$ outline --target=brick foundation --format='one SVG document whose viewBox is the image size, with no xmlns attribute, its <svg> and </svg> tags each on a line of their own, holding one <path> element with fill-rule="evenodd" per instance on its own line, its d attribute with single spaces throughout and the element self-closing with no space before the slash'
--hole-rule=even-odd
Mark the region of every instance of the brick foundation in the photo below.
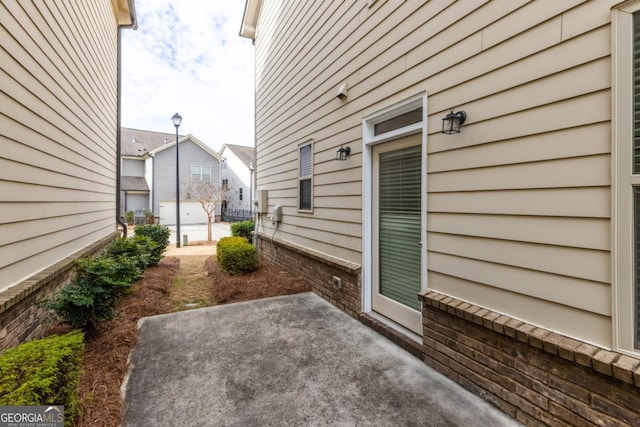
<svg viewBox="0 0 640 427">
<path fill-rule="evenodd" d="M 42 337 L 45 331 L 49 319 L 44 309 L 38 306 L 38 302 L 46 298 L 50 298 L 70 281 L 73 271 L 73 262 L 80 257 L 97 253 L 112 241 L 119 236 L 121 232 L 116 232 L 111 235 L 98 241 L 91 245 L 16 285 L 0 293 L 0 352 L 10 347 L 14 347 L 23 342 Z"/>
<path fill-rule="evenodd" d="M 427 291 L 420 296 L 423 302 L 424 344 L 424 362 L 527 425 L 574 426 L 640 426 L 640 360 L 583 343 L 432 291 Z"/>
</svg>

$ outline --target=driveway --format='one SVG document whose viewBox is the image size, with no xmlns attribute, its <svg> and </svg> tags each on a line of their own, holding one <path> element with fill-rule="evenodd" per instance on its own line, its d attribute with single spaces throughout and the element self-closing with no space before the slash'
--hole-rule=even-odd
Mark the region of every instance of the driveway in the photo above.
<svg viewBox="0 0 640 427">
<path fill-rule="evenodd" d="M 146 318 L 141 321 L 139 342 L 132 356 L 126 396 L 127 406 L 123 426 L 183 425 L 188 426 L 511 426 L 519 424 L 476 396 L 468 392 L 375 332 L 312 293 L 294 295 L 225 305 Z"/>
<path fill-rule="evenodd" d="M 183 225 L 181 224 L 180 229 L 180 233 L 182 236 L 187 235 L 189 242 L 200 241 L 207 241 L 207 224 Z M 230 223 L 212 223 L 212 240 L 216 241 L 225 236 L 231 236 Z M 170 243 L 176 244 L 176 229 L 175 225 L 169 225 L 170 233 Z M 184 242 L 183 237 L 180 243 Z"/>
</svg>

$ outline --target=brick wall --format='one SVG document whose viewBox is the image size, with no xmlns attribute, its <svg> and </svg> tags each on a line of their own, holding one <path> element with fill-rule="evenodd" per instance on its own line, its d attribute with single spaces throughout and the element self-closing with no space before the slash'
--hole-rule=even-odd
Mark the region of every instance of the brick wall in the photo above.
<svg viewBox="0 0 640 427">
<path fill-rule="evenodd" d="M 48 314 L 38 304 L 41 300 L 52 297 L 55 293 L 70 281 L 73 271 L 73 263 L 78 258 L 98 252 L 121 234 L 117 232 L 93 244 L 20 283 L 0 293 L 0 352 L 7 348 L 14 347 L 23 342 L 42 337 L 50 320 Z"/>
<path fill-rule="evenodd" d="M 261 233 L 258 237 L 258 249 L 261 262 L 273 263 L 281 266 L 293 273 L 301 276 L 308 280 L 316 293 L 353 317 L 357 318 L 362 306 L 361 302 L 360 265 L 351 263 L 335 258 L 277 239 L 273 239 Z M 340 289 L 333 288 L 333 276 L 341 278 L 342 285 Z"/>
<path fill-rule="evenodd" d="M 526 425 L 575 426 L 640 426 L 640 361 L 621 354 L 601 349 L 432 291 L 427 291 L 420 296 L 423 301 L 424 347 L 424 361 L 429 365 L 493 404 Z"/>
</svg>

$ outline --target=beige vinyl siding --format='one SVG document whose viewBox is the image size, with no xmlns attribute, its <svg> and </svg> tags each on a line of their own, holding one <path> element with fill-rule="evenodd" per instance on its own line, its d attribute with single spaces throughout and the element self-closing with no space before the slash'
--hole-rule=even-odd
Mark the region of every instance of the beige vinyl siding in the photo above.
<svg viewBox="0 0 640 427">
<path fill-rule="evenodd" d="M 117 26 L 111 0 L 85 2 L 48 0 L 40 2 L 3 2 L 0 6 L 0 37 L 3 41 L 0 50 L 0 182 L 2 189 L 0 213 L 0 291 L 109 234 L 115 230 L 115 172 L 117 115 Z"/>
<path fill-rule="evenodd" d="M 428 93 L 427 215 L 429 287 L 560 332 L 604 346 L 611 346 L 610 253 L 610 7 L 615 1 L 433 0 L 426 2 L 377 2 L 369 9 L 366 1 L 302 3 L 264 0 L 259 20 L 256 44 L 257 186 L 269 191 L 269 205 L 284 204 L 284 219 L 276 236 L 354 262 L 361 263 L 362 179 L 362 117 L 423 91 Z M 296 213 L 295 146 L 308 139 L 314 139 L 314 214 Z M 441 120 L 450 107 L 465 109 L 469 118 L 461 133 L 453 137 L 440 134 Z M 352 154 L 345 163 L 332 160 L 339 146 L 350 146 Z M 348 97 L 344 102 L 335 98 L 336 90 L 342 82 L 348 82 Z M 262 230 L 272 233 L 271 222 L 265 221 Z"/>
</svg>

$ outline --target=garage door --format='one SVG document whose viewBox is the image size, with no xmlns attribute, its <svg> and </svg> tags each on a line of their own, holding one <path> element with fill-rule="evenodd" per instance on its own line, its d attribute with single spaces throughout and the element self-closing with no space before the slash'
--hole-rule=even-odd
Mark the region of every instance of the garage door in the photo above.
<svg viewBox="0 0 640 427">
<path fill-rule="evenodd" d="M 200 204 L 196 202 L 180 202 L 180 224 L 207 224 L 207 217 L 206 213 Z M 176 201 L 160 201 L 160 223 L 164 225 L 175 225 L 176 211 Z"/>
</svg>

